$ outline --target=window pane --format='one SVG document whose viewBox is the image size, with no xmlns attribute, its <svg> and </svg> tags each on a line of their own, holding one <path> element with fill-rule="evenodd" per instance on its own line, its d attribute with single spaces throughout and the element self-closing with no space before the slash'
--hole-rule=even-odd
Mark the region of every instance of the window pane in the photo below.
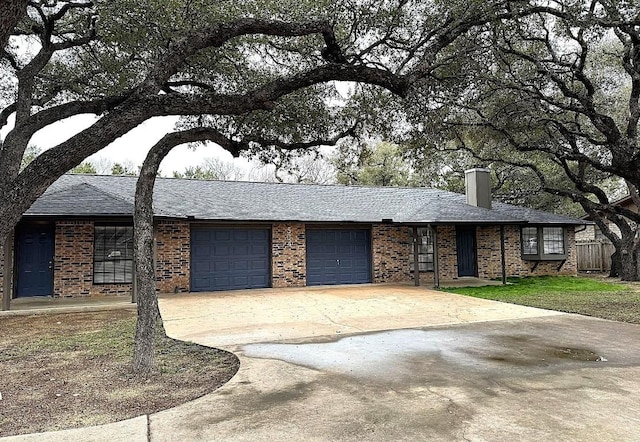
<svg viewBox="0 0 640 442">
<path fill-rule="evenodd" d="M 550 255 L 552 254 L 556 254 L 560 255 L 565 254 L 564 240 L 563 227 L 543 227 L 543 234 L 544 254 Z"/>
<path fill-rule="evenodd" d="M 418 228 L 418 258 L 419 272 L 434 271 L 433 259 L 434 251 L 432 233 L 429 228 Z M 412 243 L 410 262 L 410 270 L 414 272 L 414 260 L 413 256 L 414 252 L 414 243 Z"/>
<path fill-rule="evenodd" d="M 536 227 L 523 227 L 522 230 L 523 252 L 524 255 L 538 255 L 538 231 Z"/>
<path fill-rule="evenodd" d="M 94 284 L 115 283 L 131 283 L 133 276 L 133 226 L 95 226 L 94 233 Z"/>
</svg>

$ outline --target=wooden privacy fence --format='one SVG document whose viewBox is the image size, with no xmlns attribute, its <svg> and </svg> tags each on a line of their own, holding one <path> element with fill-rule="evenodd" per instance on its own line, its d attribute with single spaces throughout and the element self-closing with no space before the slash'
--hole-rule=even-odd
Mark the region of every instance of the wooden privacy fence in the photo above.
<svg viewBox="0 0 640 442">
<path fill-rule="evenodd" d="M 608 242 L 596 241 L 590 241 L 588 242 L 580 242 L 576 243 L 577 253 L 577 262 L 579 271 L 609 271 L 611 267 L 611 256 L 614 252 L 614 245 Z"/>
</svg>

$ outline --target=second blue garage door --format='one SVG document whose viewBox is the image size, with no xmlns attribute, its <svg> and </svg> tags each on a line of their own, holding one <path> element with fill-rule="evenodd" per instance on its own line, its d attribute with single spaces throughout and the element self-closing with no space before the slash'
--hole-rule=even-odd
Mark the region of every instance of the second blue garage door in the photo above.
<svg viewBox="0 0 640 442">
<path fill-rule="evenodd" d="M 308 229 L 306 233 L 307 273 L 307 285 L 344 284 L 367 283 L 371 282 L 371 254 L 370 231 L 366 229 Z"/>
<path fill-rule="evenodd" d="M 195 292 L 270 287 L 270 229 L 232 229 L 210 228 L 193 228 L 191 232 L 191 291 Z"/>
</svg>

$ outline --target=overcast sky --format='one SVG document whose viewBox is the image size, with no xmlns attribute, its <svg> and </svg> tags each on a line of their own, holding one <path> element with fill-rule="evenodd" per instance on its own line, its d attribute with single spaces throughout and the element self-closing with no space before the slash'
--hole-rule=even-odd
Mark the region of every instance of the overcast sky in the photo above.
<svg viewBox="0 0 640 442">
<path fill-rule="evenodd" d="M 116 163 L 132 164 L 136 166 L 141 165 L 149 149 L 164 135 L 173 130 L 176 117 L 158 117 L 149 120 L 115 141 L 88 159 L 95 160 L 104 159 Z M 214 143 L 209 143 L 205 146 L 199 145 L 196 150 L 189 148 L 185 145 L 175 147 L 161 164 L 160 169 L 164 176 L 171 176 L 173 171 L 183 171 L 186 167 L 200 165 L 205 158 L 215 157 L 227 162 L 233 162 L 249 171 L 254 165 L 243 158 L 233 159 L 229 153 Z M 90 125 L 98 119 L 93 115 L 81 115 L 55 123 L 38 132 L 32 139 L 30 144 L 45 150 L 62 142 Z M 0 132 L 1 137 L 6 136 L 7 128 Z"/>
</svg>

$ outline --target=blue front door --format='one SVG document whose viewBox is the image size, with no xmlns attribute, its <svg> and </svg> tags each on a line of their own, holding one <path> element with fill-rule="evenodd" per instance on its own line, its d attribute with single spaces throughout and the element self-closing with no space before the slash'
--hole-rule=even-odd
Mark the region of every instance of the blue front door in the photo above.
<svg viewBox="0 0 640 442">
<path fill-rule="evenodd" d="M 18 227 L 17 231 L 16 254 L 16 297 L 49 296 L 53 294 L 53 266 L 54 244 L 54 229 L 52 225 L 23 225 Z"/>
<path fill-rule="evenodd" d="M 456 227 L 456 234 L 457 261 L 458 267 L 458 276 L 477 276 L 476 245 L 475 227 Z"/>
<path fill-rule="evenodd" d="M 372 279 L 371 272 L 371 254 L 370 231 L 366 229 L 308 229 L 306 233 L 307 285 L 370 283 Z"/>
</svg>

